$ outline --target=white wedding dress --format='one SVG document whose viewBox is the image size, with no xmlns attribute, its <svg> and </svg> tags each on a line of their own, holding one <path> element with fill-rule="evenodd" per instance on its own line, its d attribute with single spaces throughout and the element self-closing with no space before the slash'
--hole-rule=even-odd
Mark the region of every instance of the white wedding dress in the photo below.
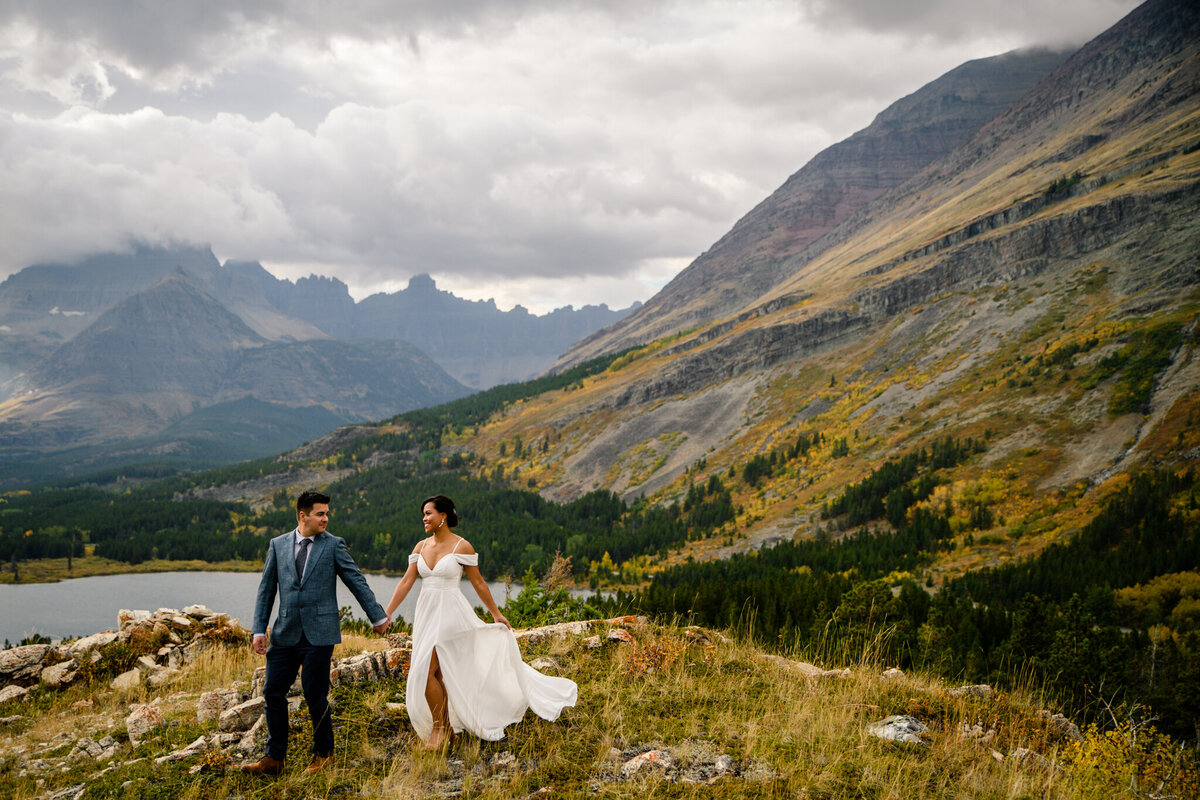
<svg viewBox="0 0 1200 800">
<path fill-rule="evenodd" d="M 478 555 L 448 554 L 430 568 L 420 552 L 409 555 L 409 563 L 416 563 L 422 581 L 414 615 L 412 653 L 406 691 L 406 705 L 412 725 L 421 740 L 429 740 L 433 729 L 433 715 L 424 696 L 432 653 L 436 649 L 448 700 L 448 715 L 454 732 L 466 730 L 485 740 L 502 740 L 505 727 L 521 720 L 528 707 L 545 720 L 556 721 L 563 708 L 576 705 L 577 685 L 568 679 L 544 675 L 523 662 L 514 634 L 503 624 L 487 624 L 478 617 L 459 588 L 464 566 L 478 565 Z"/>
</svg>

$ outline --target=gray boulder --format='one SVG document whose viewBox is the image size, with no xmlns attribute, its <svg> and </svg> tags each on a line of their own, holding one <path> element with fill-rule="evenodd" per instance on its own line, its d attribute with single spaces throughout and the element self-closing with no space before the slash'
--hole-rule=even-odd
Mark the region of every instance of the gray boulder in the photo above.
<svg viewBox="0 0 1200 800">
<path fill-rule="evenodd" d="M 86 656 L 107 646 L 117 640 L 119 636 L 118 632 L 106 631 L 82 638 L 69 645 L 68 650 L 71 656 L 82 661 Z"/>
<path fill-rule="evenodd" d="M 929 744 L 921 735 L 927 733 L 929 728 L 915 718 L 908 716 L 891 716 L 881 721 L 868 725 L 867 732 L 871 735 L 886 740 L 914 744 L 928 748 Z"/>
<path fill-rule="evenodd" d="M 22 687 L 15 685 L 9 685 L 0 690 L 0 705 L 3 705 L 24 699 L 28 694 L 28 690 Z"/>
<path fill-rule="evenodd" d="M 22 646 L 5 650 L 0 650 L 0 682 L 9 682 L 26 681 L 37 678 L 41 672 L 49 653 L 56 648 L 46 644 L 35 644 Z"/>
<path fill-rule="evenodd" d="M 220 715 L 218 727 L 221 732 L 246 731 L 265 713 L 265 698 L 257 697 L 228 709 Z"/>
<path fill-rule="evenodd" d="M 73 659 L 44 668 L 40 675 L 40 682 L 48 687 L 59 688 L 69 684 L 76 678 L 78 663 Z"/>
</svg>

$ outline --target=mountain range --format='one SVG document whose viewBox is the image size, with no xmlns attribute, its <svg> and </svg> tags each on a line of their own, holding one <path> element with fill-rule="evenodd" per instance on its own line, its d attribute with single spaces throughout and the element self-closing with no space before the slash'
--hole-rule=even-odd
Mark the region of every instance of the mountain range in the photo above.
<svg viewBox="0 0 1200 800">
<path fill-rule="evenodd" d="M 1200 11 L 1180 0 L 1152 0 L 1074 53 L 1020 52 L 966 64 L 882 111 L 870 127 L 813 158 L 644 306 L 569 347 L 553 369 L 569 370 L 602 356 L 608 366 L 591 377 L 530 397 L 472 428 L 469 447 L 483 462 L 561 502 L 600 488 L 669 505 L 705 477 L 736 475 L 802 437 L 819 436 L 827 449 L 738 490 L 740 548 L 778 537 L 816 536 L 827 498 L 887 462 L 948 435 L 987 443 L 987 454 L 953 474 L 943 506 L 962 515 L 984 503 L 995 520 L 1023 520 L 978 558 L 1013 558 L 1078 525 L 1109 482 L 1147 465 L 1189 463 L 1200 451 L 1195 415 L 1200 412 L 1200 364 L 1193 356 L 1200 291 L 1197 256 L 1200 251 Z M 222 273 L 243 299 L 258 285 L 275 314 L 246 325 L 261 337 L 269 323 L 277 337 L 293 317 L 252 265 L 229 264 Z M 372 321 L 334 329 L 343 340 L 402 331 L 397 315 L 382 311 Z M 294 285 L 295 296 L 341 297 L 336 281 L 316 279 Z M 426 279 L 415 279 L 407 292 L 439 297 Z M 1048 510 L 1046 497 L 1067 492 L 1076 500 Z M 28 336 L 12 358 L 37 350 Z M 344 319 L 331 300 L 329 320 Z"/>
<path fill-rule="evenodd" d="M 293 283 L 275 278 L 255 261 L 220 264 L 207 248 L 139 248 L 127 254 L 99 254 L 75 264 L 33 265 L 0 283 L 0 450 L 14 475 L 49 475 L 147 459 L 194 465 L 278 453 L 345 423 L 375 420 L 468 394 L 473 388 L 528 378 L 545 369 L 571 342 L 624 314 L 597 305 L 536 316 L 520 307 L 504 313 L 491 302 L 465 301 L 439 289 L 428 275 L 414 277 L 406 291 L 373 295 L 356 304 L 341 281 L 314 276 Z M 56 465 L 47 473 L 32 468 L 35 462 Z"/>
</svg>

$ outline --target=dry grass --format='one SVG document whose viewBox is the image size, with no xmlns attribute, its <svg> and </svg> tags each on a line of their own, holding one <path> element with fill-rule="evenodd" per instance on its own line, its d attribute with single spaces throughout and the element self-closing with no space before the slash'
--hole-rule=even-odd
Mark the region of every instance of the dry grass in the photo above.
<svg viewBox="0 0 1200 800">
<path fill-rule="evenodd" d="M 386 707 L 403 697 L 403 682 L 391 681 L 335 690 L 338 746 L 334 768 L 311 779 L 302 775 L 310 732 L 303 714 L 294 717 L 292 761 L 279 780 L 251 780 L 220 764 L 193 776 L 188 771 L 201 757 L 157 765 L 153 759 L 213 730 L 196 723 L 194 695 L 161 702 L 169 724 L 131 753 L 126 746 L 112 772 L 98 777 L 100 766 L 86 759 L 63 772 L 48 771 L 21 777 L 8 743 L 0 768 L 0 796 L 28 798 L 81 782 L 88 783 L 87 797 L 300 797 L 348 795 L 424 798 L 458 793 L 471 798 L 521 798 L 548 786 L 556 797 L 751 797 L 870 798 L 949 797 L 1065 800 L 1079 796 L 1063 772 L 993 757 L 1023 746 L 1063 764 L 1063 744 L 1035 714 L 1039 699 L 1028 692 L 979 698 L 952 696 L 942 682 L 919 674 L 885 681 L 878 664 L 856 664 L 848 677 L 806 679 L 793 664 L 769 658 L 753 644 L 735 641 L 696 642 L 674 627 L 645 626 L 632 629 L 635 642 L 590 650 L 579 637 L 527 646 L 525 657 L 550 656 L 560 665 L 550 671 L 572 678 L 580 685 L 579 703 L 553 724 L 528 715 L 498 743 L 461 735 L 448 755 L 422 752 L 403 715 Z M 62 756 L 74 738 L 118 733 L 129 703 L 151 699 L 144 694 L 124 698 L 102 692 L 85 711 L 70 706 L 88 693 L 82 688 L 36 698 L 18 713 L 36 712 L 15 739 Z M 719 754 L 730 756 L 740 775 L 721 777 L 715 784 L 678 782 L 653 774 L 621 778 L 622 759 L 652 747 L 667 749 L 683 771 Z M 244 649 L 205 654 L 164 695 L 215 688 L 247 678 L 259 661 Z M 913 715 L 930 727 L 927 747 L 884 742 L 867 734 L 867 724 L 895 714 Z M 982 742 L 962 732 L 975 724 L 991 738 Z"/>
</svg>

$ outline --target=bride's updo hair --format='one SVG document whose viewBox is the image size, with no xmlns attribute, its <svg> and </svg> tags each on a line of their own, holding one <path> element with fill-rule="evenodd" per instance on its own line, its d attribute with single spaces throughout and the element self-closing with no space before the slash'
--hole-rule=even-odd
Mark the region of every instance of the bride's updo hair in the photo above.
<svg viewBox="0 0 1200 800">
<path fill-rule="evenodd" d="M 455 527 L 459 524 L 459 520 L 454 503 L 449 497 L 439 494 L 422 500 L 421 506 L 422 510 L 426 504 L 432 503 L 437 511 L 446 515 L 446 524 L 451 528 Z"/>
</svg>

